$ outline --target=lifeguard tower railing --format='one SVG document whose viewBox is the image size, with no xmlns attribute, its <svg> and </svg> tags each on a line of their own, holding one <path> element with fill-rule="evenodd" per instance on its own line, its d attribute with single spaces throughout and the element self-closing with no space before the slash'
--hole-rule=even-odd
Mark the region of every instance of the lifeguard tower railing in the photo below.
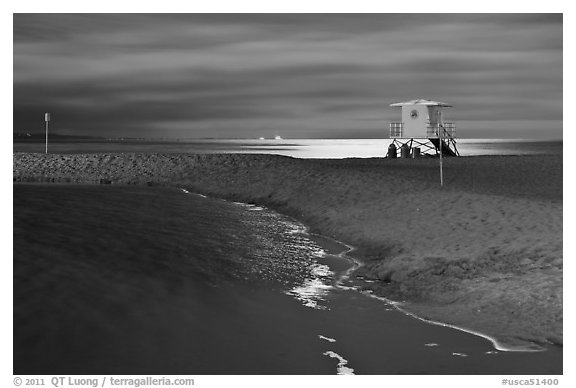
<svg viewBox="0 0 576 388">
<path fill-rule="evenodd" d="M 442 149 L 449 154 L 460 156 L 456 146 L 455 136 L 456 132 L 455 123 L 451 122 L 445 122 L 439 125 L 430 124 L 430 120 L 427 120 L 426 131 L 426 138 L 430 140 L 412 138 L 408 140 L 404 133 L 404 122 L 390 122 L 390 138 L 394 139 L 394 143 L 400 153 L 400 148 L 403 144 L 407 144 L 411 149 L 414 145 L 424 147 L 423 154 L 427 154 L 431 151 L 438 154 L 440 146 L 440 135 L 442 138 Z M 399 139 L 406 139 L 407 141 L 397 140 Z"/>
<path fill-rule="evenodd" d="M 427 138 L 439 138 L 439 128 L 442 132 L 441 134 L 444 139 L 448 138 L 452 139 L 455 138 L 456 132 L 455 123 L 451 122 L 446 122 L 439 125 L 441 126 L 431 125 L 428 121 L 427 125 L 427 129 L 426 134 Z"/>
<path fill-rule="evenodd" d="M 390 138 L 402 138 L 404 127 L 404 123 L 402 122 L 391 122 L 390 125 Z"/>
<path fill-rule="evenodd" d="M 447 122 L 443 123 L 438 127 L 438 126 L 430 123 L 430 120 L 427 120 L 426 131 L 426 138 L 439 138 L 439 128 L 443 130 L 441 134 L 443 138 L 447 138 L 451 139 L 455 138 L 456 132 L 456 128 L 455 123 L 451 122 Z M 390 138 L 405 138 L 404 133 L 404 122 L 390 122 Z"/>
</svg>

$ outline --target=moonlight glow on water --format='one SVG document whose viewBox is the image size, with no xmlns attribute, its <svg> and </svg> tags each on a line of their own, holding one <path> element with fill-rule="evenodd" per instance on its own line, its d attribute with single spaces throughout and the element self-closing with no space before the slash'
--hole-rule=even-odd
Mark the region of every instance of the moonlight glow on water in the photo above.
<svg viewBox="0 0 576 388">
<path fill-rule="evenodd" d="M 102 140 L 54 142 L 49 146 L 52 153 L 106 153 L 110 152 L 163 153 L 239 153 L 262 154 L 275 154 L 301 158 L 380 158 L 385 156 L 392 139 L 283 139 L 279 140 L 269 139 L 217 140 L 206 140 L 159 141 L 149 140 L 106 141 Z M 461 156 L 501 155 L 557 154 L 562 152 L 562 141 L 543 141 L 499 139 L 457 139 L 457 146 Z M 14 152 L 44 152 L 44 143 L 22 142 L 15 142 L 13 146 Z"/>
</svg>

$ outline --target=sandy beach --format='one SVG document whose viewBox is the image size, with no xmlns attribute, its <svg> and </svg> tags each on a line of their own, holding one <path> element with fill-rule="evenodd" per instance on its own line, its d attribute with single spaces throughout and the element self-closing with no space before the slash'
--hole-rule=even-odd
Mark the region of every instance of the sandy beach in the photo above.
<svg viewBox="0 0 576 388">
<path fill-rule="evenodd" d="M 218 155 L 164 154 L 78 154 L 54 155 L 15 153 L 13 159 L 13 178 L 15 183 L 33 182 L 158 185 L 176 186 L 205 195 L 263 205 L 294 217 L 310 226 L 312 232 L 326 235 L 356 247 L 354 255 L 365 264 L 355 273 L 359 285 L 377 294 L 403 303 L 403 308 L 423 318 L 446 323 L 485 334 L 495 339 L 501 348 L 512 350 L 532 349 L 534 344 L 562 343 L 562 292 L 563 270 L 562 243 L 562 155 L 468 157 L 445 160 L 445 187 L 441 189 L 438 182 L 437 161 L 427 159 L 413 160 L 359 159 L 329 160 L 307 160 L 271 155 L 222 154 Z"/>
</svg>

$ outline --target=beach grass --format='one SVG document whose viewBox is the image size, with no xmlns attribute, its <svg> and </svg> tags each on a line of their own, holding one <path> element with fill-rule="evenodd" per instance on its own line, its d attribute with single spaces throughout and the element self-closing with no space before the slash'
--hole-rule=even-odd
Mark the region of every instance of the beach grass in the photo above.
<svg viewBox="0 0 576 388">
<path fill-rule="evenodd" d="M 469 157 L 446 159 L 444 165 L 445 186 L 440 189 L 437 161 L 432 159 L 408 160 L 364 159 L 325 160 L 297 159 L 275 155 L 220 154 L 216 155 L 166 154 L 82 154 L 52 155 L 15 153 L 13 160 L 14 182 L 98 183 L 177 186 L 206 195 L 264 205 L 297 218 L 311 227 L 311 231 L 338 239 L 356 247 L 355 255 L 365 263 L 356 273 L 360 284 L 376 293 L 402 302 L 405 309 L 430 320 L 444 322 L 490 335 L 506 349 L 529 349 L 531 344 L 562 343 L 562 292 L 563 270 L 562 241 L 562 155 L 548 155 Z M 375 280 L 364 284 L 362 279 Z"/>
</svg>

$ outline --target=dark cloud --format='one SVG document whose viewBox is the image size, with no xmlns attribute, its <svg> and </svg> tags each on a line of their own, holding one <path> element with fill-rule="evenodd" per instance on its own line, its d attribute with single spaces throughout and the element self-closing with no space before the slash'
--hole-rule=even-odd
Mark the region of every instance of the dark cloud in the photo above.
<svg viewBox="0 0 576 388">
<path fill-rule="evenodd" d="M 29 131 L 42 127 L 43 111 L 53 111 L 55 129 L 70 133 L 103 135 L 200 137 L 205 136 L 258 136 L 280 130 L 285 137 L 356 137 L 360 136 L 380 137 L 386 134 L 387 121 L 398 119 L 399 112 L 387 105 L 398 100 L 424 98 L 443 100 L 456 106 L 447 113 L 454 120 L 488 124 L 506 121 L 505 135 L 515 137 L 526 127 L 524 120 L 547 121 L 562 119 L 562 14 L 401 15 L 381 14 L 200 14 L 196 15 L 146 14 L 52 14 L 48 15 L 16 14 L 14 18 L 14 131 Z M 471 136 L 481 135 L 481 125 L 469 126 Z"/>
</svg>

